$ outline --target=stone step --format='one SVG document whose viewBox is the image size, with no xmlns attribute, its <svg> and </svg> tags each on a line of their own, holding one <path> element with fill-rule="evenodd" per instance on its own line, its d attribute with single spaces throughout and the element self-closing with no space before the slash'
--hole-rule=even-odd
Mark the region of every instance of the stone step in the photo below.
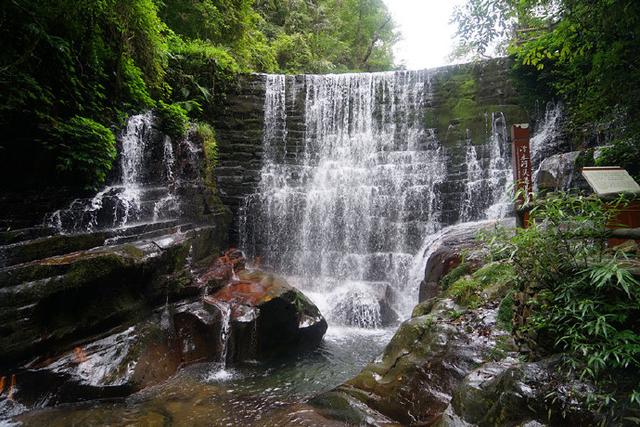
<svg viewBox="0 0 640 427">
<path fill-rule="evenodd" d="M 24 280 L 19 272 L 21 266 L 28 266 L 42 261 L 40 270 L 45 270 L 44 276 L 37 277 L 47 277 L 58 274 L 59 258 L 64 258 L 65 255 L 72 255 L 78 252 L 109 245 L 147 240 L 160 236 L 173 234 L 179 232 L 186 232 L 194 227 L 190 224 L 181 224 L 177 219 L 152 223 L 142 223 L 123 228 L 90 233 L 85 233 L 66 235 L 58 235 L 41 238 L 6 246 L 0 248 L 0 283 L 18 283 L 15 281 L 30 280 L 28 275 Z M 46 265 L 49 259 L 53 259 L 51 265 Z M 11 279 L 17 273 L 17 279 Z"/>
<path fill-rule="evenodd" d="M 84 264 L 91 265 L 98 263 L 101 258 L 108 258 L 113 254 L 127 258 L 134 258 L 143 257 L 163 249 L 187 237 L 181 233 L 167 234 L 154 238 L 149 238 L 107 246 L 99 246 L 88 249 L 48 257 L 6 267 L 0 269 L 0 287 L 8 287 L 15 286 L 65 274 L 72 267 L 77 267 Z M 157 241 L 161 244 L 153 243 Z"/>
<path fill-rule="evenodd" d="M 126 238 L 130 241 L 136 240 L 135 236 L 163 230 L 168 234 L 171 228 L 179 224 L 178 220 L 166 220 L 168 221 L 142 223 L 123 228 L 93 232 L 73 234 L 67 234 L 45 235 L 50 233 L 51 229 L 43 228 L 41 233 L 45 234 L 44 237 L 37 237 L 30 240 L 25 240 L 6 245 L 0 247 L 0 268 L 36 260 L 92 248 L 108 244 L 111 239 L 116 240 Z M 37 236 L 39 232 L 35 228 L 30 234 Z"/>
<path fill-rule="evenodd" d="M 0 232 L 0 247 L 3 246 L 17 243 L 28 240 L 49 236 L 57 233 L 57 229 L 50 227 L 39 227 L 21 228 L 22 229 L 9 230 Z"/>
<path fill-rule="evenodd" d="M 151 230 L 144 233 L 132 235 L 120 235 L 108 238 L 105 242 L 106 245 L 110 245 L 141 241 L 152 240 L 155 238 L 178 233 L 183 233 L 193 229 L 194 228 L 193 224 L 185 224 L 175 225 L 170 227 Z"/>
<path fill-rule="evenodd" d="M 0 267 L 7 267 L 13 265 L 20 264 L 35 260 L 82 250 L 86 250 L 95 247 L 103 245 L 107 236 L 105 232 L 97 232 L 93 233 L 85 233 L 69 235 L 58 235 L 48 236 L 20 242 L 0 247 Z"/>
</svg>

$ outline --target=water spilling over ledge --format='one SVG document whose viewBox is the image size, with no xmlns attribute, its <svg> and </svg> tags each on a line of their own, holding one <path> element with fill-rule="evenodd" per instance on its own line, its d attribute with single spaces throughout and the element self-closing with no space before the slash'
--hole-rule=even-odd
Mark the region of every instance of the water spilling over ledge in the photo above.
<svg viewBox="0 0 640 427">
<path fill-rule="evenodd" d="M 433 232 L 452 222 L 504 217 L 510 213 L 508 190 L 511 173 L 507 120 L 501 111 L 484 113 L 484 134 L 480 140 L 467 136 L 459 148 L 442 142 L 433 115 L 436 95 L 433 86 L 440 72 L 427 70 L 382 73 L 296 76 L 265 75 L 264 115 L 262 139 L 262 163 L 255 192 L 245 196 L 239 211 L 240 246 L 252 258 L 259 257 L 262 263 L 277 271 L 297 278 L 325 309 L 330 322 L 367 327 L 380 327 L 395 316 L 383 313 L 391 308 L 405 317 L 416 302 L 421 271 L 413 266 L 420 248 Z M 453 160 L 464 149 L 464 167 L 453 164 Z M 452 190 L 458 193 L 453 202 L 447 197 Z"/>
</svg>

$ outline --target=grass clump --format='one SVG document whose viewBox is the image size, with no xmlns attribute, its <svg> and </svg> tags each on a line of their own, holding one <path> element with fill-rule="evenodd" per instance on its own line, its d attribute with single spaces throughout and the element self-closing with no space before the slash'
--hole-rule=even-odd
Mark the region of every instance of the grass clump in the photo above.
<svg viewBox="0 0 640 427">
<path fill-rule="evenodd" d="M 471 267 L 468 263 L 463 260 L 459 265 L 454 268 L 443 277 L 440 282 L 441 289 L 445 290 L 449 289 L 451 285 L 461 278 L 471 273 Z"/>
<path fill-rule="evenodd" d="M 451 284 L 446 293 L 458 303 L 464 305 L 470 308 L 476 308 L 486 301 L 494 299 L 505 294 L 514 284 L 515 274 L 513 268 L 509 263 L 501 262 L 491 262 L 470 275 L 466 275 L 461 277 Z"/>
</svg>

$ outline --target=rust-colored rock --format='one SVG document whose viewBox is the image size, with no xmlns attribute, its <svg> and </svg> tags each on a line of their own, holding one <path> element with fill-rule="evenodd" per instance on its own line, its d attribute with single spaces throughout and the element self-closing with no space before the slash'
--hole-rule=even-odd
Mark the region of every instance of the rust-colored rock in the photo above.
<svg viewBox="0 0 640 427">
<path fill-rule="evenodd" d="M 289 353 L 292 349 L 311 348 L 319 344 L 327 328 L 327 323 L 315 305 L 299 291 L 291 286 L 281 277 L 259 271 L 242 270 L 238 273 L 238 277 L 213 294 L 205 297 L 204 302 L 212 310 L 219 311 L 228 306 L 232 322 L 230 350 L 234 361 L 252 358 L 263 359 L 279 353 Z"/>
</svg>

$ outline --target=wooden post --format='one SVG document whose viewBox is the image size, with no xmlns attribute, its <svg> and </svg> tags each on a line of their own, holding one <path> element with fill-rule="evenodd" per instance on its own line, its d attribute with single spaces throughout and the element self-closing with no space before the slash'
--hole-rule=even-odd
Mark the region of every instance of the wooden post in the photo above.
<svg viewBox="0 0 640 427">
<path fill-rule="evenodd" d="M 528 224 L 529 214 L 523 207 L 527 202 L 533 190 L 530 149 L 529 130 L 529 124 L 514 124 L 511 131 L 512 143 L 512 165 L 515 189 L 519 194 L 515 202 L 516 218 L 516 226 L 522 228 L 526 228 Z"/>
</svg>

